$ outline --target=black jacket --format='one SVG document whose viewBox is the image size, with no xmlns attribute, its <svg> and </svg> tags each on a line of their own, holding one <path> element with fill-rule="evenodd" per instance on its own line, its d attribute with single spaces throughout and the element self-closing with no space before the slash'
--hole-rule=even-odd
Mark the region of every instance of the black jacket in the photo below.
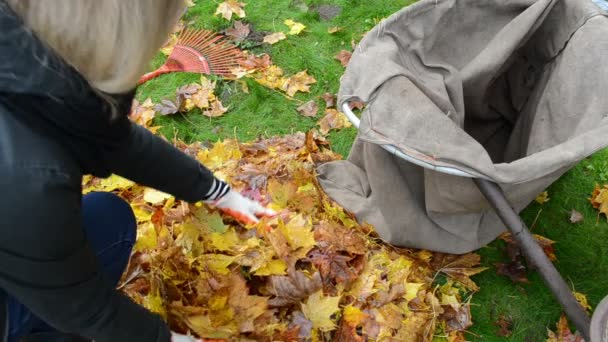
<svg viewBox="0 0 608 342">
<path fill-rule="evenodd" d="M 4 2 L 0 0 L 0 288 L 18 299 L 39 317 L 60 330 L 77 334 L 102 342 L 170 341 L 168 328 L 159 317 L 147 311 L 104 282 L 83 232 L 81 220 L 81 180 L 84 173 L 103 177 L 114 173 L 192 202 L 204 199 L 214 179 L 213 174 L 199 163 L 148 131 L 131 123 L 127 117 L 133 94 L 114 96 L 120 107 L 118 118 L 112 119 L 109 103 L 91 89 L 80 75 L 49 50 L 28 31 Z"/>
</svg>

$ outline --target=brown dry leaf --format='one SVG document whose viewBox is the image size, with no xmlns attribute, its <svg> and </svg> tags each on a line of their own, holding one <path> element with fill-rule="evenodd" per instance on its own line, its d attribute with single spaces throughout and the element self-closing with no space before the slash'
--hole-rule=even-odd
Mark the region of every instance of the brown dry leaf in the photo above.
<svg viewBox="0 0 608 342">
<path fill-rule="evenodd" d="M 342 50 L 335 56 L 335 60 L 336 59 L 345 67 L 347 66 L 352 56 L 352 53 L 348 51 L 344 50 Z"/>
<path fill-rule="evenodd" d="M 349 102 L 349 106 L 351 110 L 357 109 L 360 110 L 364 108 L 365 104 L 364 102 L 358 101 L 351 101 L 353 102 Z"/>
<path fill-rule="evenodd" d="M 552 261 L 556 261 L 557 259 L 553 245 L 556 242 L 547 238 L 537 234 L 533 234 L 534 238 L 539 244 L 542 248 L 548 258 Z M 504 233 L 499 238 L 508 243 L 508 248 L 520 250 L 518 246 L 512 238 L 512 235 L 509 233 Z M 512 252 L 511 254 L 511 259 L 514 260 L 522 253 L 517 252 L 515 256 Z"/>
<path fill-rule="evenodd" d="M 217 9 L 214 15 L 220 15 L 227 20 L 231 20 L 233 14 L 241 18 L 245 17 L 247 15 L 243 9 L 243 7 L 247 4 L 239 2 L 235 0 L 228 0 L 219 4 Z"/>
<path fill-rule="evenodd" d="M 246 59 L 239 60 L 239 64 L 245 69 L 251 71 L 263 70 L 269 68 L 272 64 L 272 60 L 268 54 L 264 54 L 258 55 L 248 54 Z"/>
<path fill-rule="evenodd" d="M 311 100 L 307 102 L 298 107 L 297 110 L 302 116 L 309 117 L 313 117 L 317 115 L 318 110 L 318 106 L 315 100 Z"/>
<path fill-rule="evenodd" d="M 518 283 L 529 283 L 527 276 L 527 272 L 526 267 L 522 264 L 520 260 L 516 260 L 508 263 L 495 263 L 497 274 L 506 276 L 510 278 L 513 282 Z"/>
<path fill-rule="evenodd" d="M 480 255 L 473 253 L 469 253 L 461 256 L 455 255 L 439 254 L 432 259 L 432 264 L 439 264 L 438 271 L 443 273 L 462 284 L 467 288 L 475 292 L 479 290 L 479 288 L 469 277 L 487 270 L 487 267 L 477 267 L 480 263 Z"/>
<path fill-rule="evenodd" d="M 317 123 L 320 127 L 320 131 L 323 135 L 327 135 L 331 130 L 338 130 L 344 128 L 351 127 L 352 124 L 343 113 L 335 109 L 327 109 L 324 117 Z"/>
<path fill-rule="evenodd" d="M 317 249 L 315 249 L 308 254 L 308 258 L 321 273 L 324 280 L 331 280 L 337 283 L 344 283 L 349 284 L 356 280 L 362 264 L 355 268 L 354 262 L 356 258 L 331 251 L 324 251 Z"/>
<path fill-rule="evenodd" d="M 325 93 L 322 97 L 326 104 L 326 108 L 331 108 L 336 106 L 336 97 L 334 94 L 330 93 Z"/>
<path fill-rule="evenodd" d="M 310 75 L 308 75 L 306 69 L 289 78 L 282 84 L 281 89 L 290 96 L 294 96 L 296 92 L 300 91 L 303 92 L 310 92 L 310 84 L 316 83 L 316 80 Z"/>
<path fill-rule="evenodd" d="M 267 43 L 272 45 L 278 43 L 278 42 L 287 38 L 284 32 L 276 32 L 265 36 L 263 40 L 264 43 Z"/>
<path fill-rule="evenodd" d="M 584 216 L 579 212 L 574 209 L 572 209 L 570 213 L 570 217 L 569 219 L 571 223 L 578 223 L 583 221 L 584 220 Z"/>
<path fill-rule="evenodd" d="M 269 278 L 267 287 L 269 292 L 277 298 L 270 299 L 269 304 L 272 306 L 278 307 L 285 306 L 299 302 L 322 288 L 322 280 L 319 272 L 315 272 L 311 277 L 301 271 L 291 270 L 288 272 L 288 276 L 273 276 Z"/>
<path fill-rule="evenodd" d="M 473 324 L 471 318 L 470 305 L 465 304 L 455 307 L 452 305 L 442 305 L 443 312 L 441 318 L 443 320 L 446 322 L 446 328 L 448 332 L 453 331 L 465 331 Z"/>
<path fill-rule="evenodd" d="M 585 342 L 581 335 L 576 334 L 576 335 L 572 333 L 569 327 L 567 318 L 563 313 L 559 321 L 556 325 L 556 333 L 548 329 L 548 337 L 546 342 Z"/>
<path fill-rule="evenodd" d="M 498 319 L 494 324 L 495 325 L 499 328 L 499 331 L 497 332 L 498 336 L 504 337 L 508 337 L 512 335 L 513 331 L 513 320 L 510 316 L 506 316 L 501 314 Z"/>
<path fill-rule="evenodd" d="M 608 219 L 608 185 L 604 185 L 603 188 L 596 184 L 596 186 L 589 200 L 594 208 L 598 209 L 600 214 L 604 214 Z"/>
<path fill-rule="evenodd" d="M 368 247 L 367 245 L 367 241 L 361 233 L 355 230 L 337 224 L 335 223 L 325 222 L 315 227 L 314 235 L 317 242 L 320 247 L 330 249 L 337 251 L 344 251 L 351 254 L 364 255 Z"/>
<path fill-rule="evenodd" d="M 251 31 L 250 28 L 250 24 L 245 24 L 241 21 L 235 21 L 235 22 L 233 27 L 226 30 L 226 35 L 236 42 L 241 42 L 245 40 L 249 35 Z"/>
</svg>

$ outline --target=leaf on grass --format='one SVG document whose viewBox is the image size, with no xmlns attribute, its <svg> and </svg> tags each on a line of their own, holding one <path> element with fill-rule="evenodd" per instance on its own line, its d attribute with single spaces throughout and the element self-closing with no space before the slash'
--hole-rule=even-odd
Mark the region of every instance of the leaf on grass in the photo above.
<svg viewBox="0 0 608 342">
<path fill-rule="evenodd" d="M 567 319 L 565 315 L 566 314 L 562 314 L 559 321 L 556 325 L 556 331 L 554 332 L 548 329 L 548 338 L 545 342 L 585 342 L 581 335 L 576 334 L 576 335 L 572 333 L 569 327 Z"/>
<path fill-rule="evenodd" d="M 226 35 L 236 42 L 241 42 L 245 40 L 249 35 L 251 31 L 250 28 L 250 24 L 245 24 L 241 21 L 235 21 L 234 25 L 233 27 L 226 30 Z"/>
<path fill-rule="evenodd" d="M 284 32 L 276 32 L 265 36 L 263 40 L 264 43 L 267 43 L 272 45 L 278 43 L 278 42 L 287 38 Z"/>
<path fill-rule="evenodd" d="M 179 108 L 174 102 L 167 99 L 162 99 L 161 103 L 157 104 L 154 106 L 154 110 L 160 112 L 161 115 L 168 115 L 177 113 L 179 110 Z"/>
<path fill-rule="evenodd" d="M 174 48 L 178 41 L 178 37 L 177 34 L 173 33 L 169 36 L 169 38 L 161 48 L 160 50 L 164 55 L 169 56 L 172 52 Z"/>
<path fill-rule="evenodd" d="M 311 295 L 306 302 L 302 304 L 302 311 L 306 317 L 311 321 L 314 329 L 318 329 L 322 331 L 331 331 L 337 327 L 331 317 L 338 311 L 340 310 L 338 306 L 341 298 L 339 297 L 324 296 L 323 291 L 321 290 Z"/>
<path fill-rule="evenodd" d="M 542 205 L 550 200 L 549 195 L 547 191 L 544 191 L 537 196 L 535 200 L 536 202 Z"/>
<path fill-rule="evenodd" d="M 464 285 L 464 286 L 473 291 L 478 291 L 479 288 L 469 277 L 487 270 L 487 267 L 477 267 L 480 263 L 480 255 L 473 253 L 461 255 L 453 255 L 441 254 L 433 258 L 433 263 L 438 263 L 440 266 L 438 270 Z"/>
<path fill-rule="evenodd" d="M 225 114 L 228 110 L 228 108 L 224 107 L 222 103 L 218 100 L 216 100 L 211 103 L 211 108 L 202 112 L 203 115 L 209 117 L 219 117 Z"/>
<path fill-rule="evenodd" d="M 259 70 L 263 70 L 268 68 L 273 65 L 270 57 L 268 54 L 264 54 L 258 55 L 248 54 L 246 59 L 239 60 L 239 63 L 244 69 L 252 71 Z"/>
<path fill-rule="evenodd" d="M 331 34 L 333 34 L 341 31 L 344 30 L 340 27 L 334 26 L 336 27 L 332 27 L 328 28 L 328 33 Z"/>
<path fill-rule="evenodd" d="M 604 185 L 603 188 L 596 184 L 596 186 L 589 200 L 594 208 L 598 209 L 600 213 L 605 215 L 608 219 L 608 185 Z"/>
<path fill-rule="evenodd" d="M 556 242 L 547 238 L 537 234 L 533 234 L 533 236 L 538 243 L 542 248 L 546 256 L 552 261 L 556 261 L 557 259 L 553 245 Z M 508 244 L 508 248 L 520 250 L 518 246 L 513 239 L 511 233 L 504 233 L 499 237 Z M 517 252 L 516 255 L 511 255 L 512 260 L 516 260 L 514 259 L 522 253 Z"/>
<path fill-rule="evenodd" d="M 448 332 L 453 331 L 464 331 L 468 328 L 473 325 L 471 317 L 470 306 L 471 305 L 466 304 L 455 307 L 451 305 L 442 305 L 443 312 L 440 318 L 446 322 L 446 329 Z"/>
<path fill-rule="evenodd" d="M 293 21 L 292 19 L 288 19 L 284 21 L 284 24 L 288 26 L 291 30 L 287 33 L 290 35 L 297 35 L 301 33 L 306 27 L 306 26 L 301 23 Z"/>
<path fill-rule="evenodd" d="M 584 309 L 585 311 L 590 312 L 592 311 L 592 307 L 588 304 L 588 301 L 586 295 L 583 294 L 575 291 L 573 291 L 573 294 L 578 302 Z"/>
<path fill-rule="evenodd" d="M 326 104 L 326 108 L 331 108 L 336 106 L 336 97 L 334 94 L 330 93 L 325 93 L 322 97 Z"/>
<path fill-rule="evenodd" d="M 342 50 L 335 56 L 335 60 L 336 59 L 345 67 L 347 66 L 352 56 L 352 53 L 348 51 L 344 50 Z"/>
<path fill-rule="evenodd" d="M 267 286 L 270 293 L 276 297 L 270 300 L 269 304 L 276 307 L 287 306 L 301 301 L 322 288 L 322 280 L 319 272 L 315 272 L 312 276 L 308 276 L 304 272 L 297 270 L 290 270 L 287 276 L 271 276 L 268 280 L 268 284 Z"/>
<path fill-rule="evenodd" d="M 514 326 L 513 319 L 509 316 L 507 316 L 503 314 L 501 314 L 498 319 L 494 324 L 495 325 L 499 328 L 499 331 L 497 332 L 498 336 L 504 337 L 508 337 L 512 335 L 513 331 L 513 324 Z"/>
<path fill-rule="evenodd" d="M 318 106 L 315 100 L 311 100 L 307 102 L 298 107 L 297 110 L 302 116 L 307 117 L 315 117 L 318 111 Z"/>
<path fill-rule="evenodd" d="M 219 4 L 217 9 L 214 15 L 220 15 L 227 20 L 231 20 L 233 14 L 241 18 L 245 17 L 247 15 L 243 9 L 243 7 L 247 4 L 239 2 L 235 0 L 228 0 Z"/>
<path fill-rule="evenodd" d="M 352 124 L 343 113 L 335 109 L 327 109 L 324 117 L 317 123 L 320 127 L 319 129 L 322 134 L 326 135 L 332 130 L 337 130 L 348 127 L 352 127 Z"/>
<path fill-rule="evenodd" d="M 288 95 L 293 97 L 297 91 L 305 92 L 310 92 L 310 84 L 316 83 L 316 80 L 310 75 L 308 75 L 306 69 L 289 78 L 282 84 L 281 89 Z"/>
<path fill-rule="evenodd" d="M 584 220 L 584 216 L 579 212 L 574 209 L 572 209 L 570 213 L 570 217 L 569 219 L 571 223 L 578 223 L 583 221 Z"/>
<path fill-rule="evenodd" d="M 495 263 L 497 274 L 506 276 L 510 278 L 513 282 L 518 283 L 529 283 L 527 276 L 527 271 L 525 267 L 520 260 L 516 260 L 508 263 Z"/>
<path fill-rule="evenodd" d="M 144 102 L 140 104 L 138 100 L 134 99 L 132 104 L 131 111 L 129 115 L 130 119 L 136 123 L 145 127 L 147 127 L 155 116 L 156 113 L 154 109 L 154 105 L 149 97 Z"/>
</svg>

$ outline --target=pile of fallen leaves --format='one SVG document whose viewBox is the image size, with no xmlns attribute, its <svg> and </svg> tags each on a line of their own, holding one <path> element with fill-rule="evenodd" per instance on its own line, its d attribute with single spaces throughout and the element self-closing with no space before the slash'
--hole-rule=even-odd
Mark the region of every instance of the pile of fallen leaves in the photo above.
<svg viewBox="0 0 608 342">
<path fill-rule="evenodd" d="M 245 227 L 204 204 L 189 204 L 156 190 L 142 187 L 115 175 L 107 179 L 85 178 L 83 187 L 85 192 L 96 190 L 114 191 L 130 202 L 138 221 L 138 240 L 121 287 L 132 299 L 166 319 L 172 329 L 179 332 L 189 332 L 202 337 L 231 340 L 282 341 L 360 341 L 369 340 L 402 341 L 428 341 L 440 335 L 451 341 L 464 341 L 463 332 L 472 324 L 469 303 L 471 296 L 478 288 L 469 276 L 480 272 L 478 254 L 458 256 L 389 247 L 376 238 L 371 227 L 359 224 L 323 193 L 315 179 L 315 165 L 340 158 L 327 147 L 327 143 L 316 131 L 248 143 L 226 140 L 207 148 L 199 144 L 186 145 L 177 141 L 176 146 L 197 159 L 244 194 L 265 204 L 279 212 L 279 216 Z"/>
</svg>

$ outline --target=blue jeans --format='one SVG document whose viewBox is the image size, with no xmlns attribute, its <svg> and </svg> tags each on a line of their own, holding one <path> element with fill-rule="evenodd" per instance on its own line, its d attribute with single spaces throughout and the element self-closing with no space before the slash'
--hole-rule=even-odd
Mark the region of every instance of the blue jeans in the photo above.
<svg viewBox="0 0 608 342">
<path fill-rule="evenodd" d="M 95 192 L 83 196 L 82 205 L 83 226 L 89 243 L 95 252 L 100 269 L 105 273 L 107 279 L 112 282 L 112 286 L 117 285 L 127 265 L 136 237 L 136 222 L 133 212 L 128 204 L 117 196 L 111 193 L 101 192 Z M 55 330 L 33 314 L 13 297 L 8 296 L 9 342 L 17 341 L 23 336 L 36 332 L 46 332 Z"/>
</svg>

